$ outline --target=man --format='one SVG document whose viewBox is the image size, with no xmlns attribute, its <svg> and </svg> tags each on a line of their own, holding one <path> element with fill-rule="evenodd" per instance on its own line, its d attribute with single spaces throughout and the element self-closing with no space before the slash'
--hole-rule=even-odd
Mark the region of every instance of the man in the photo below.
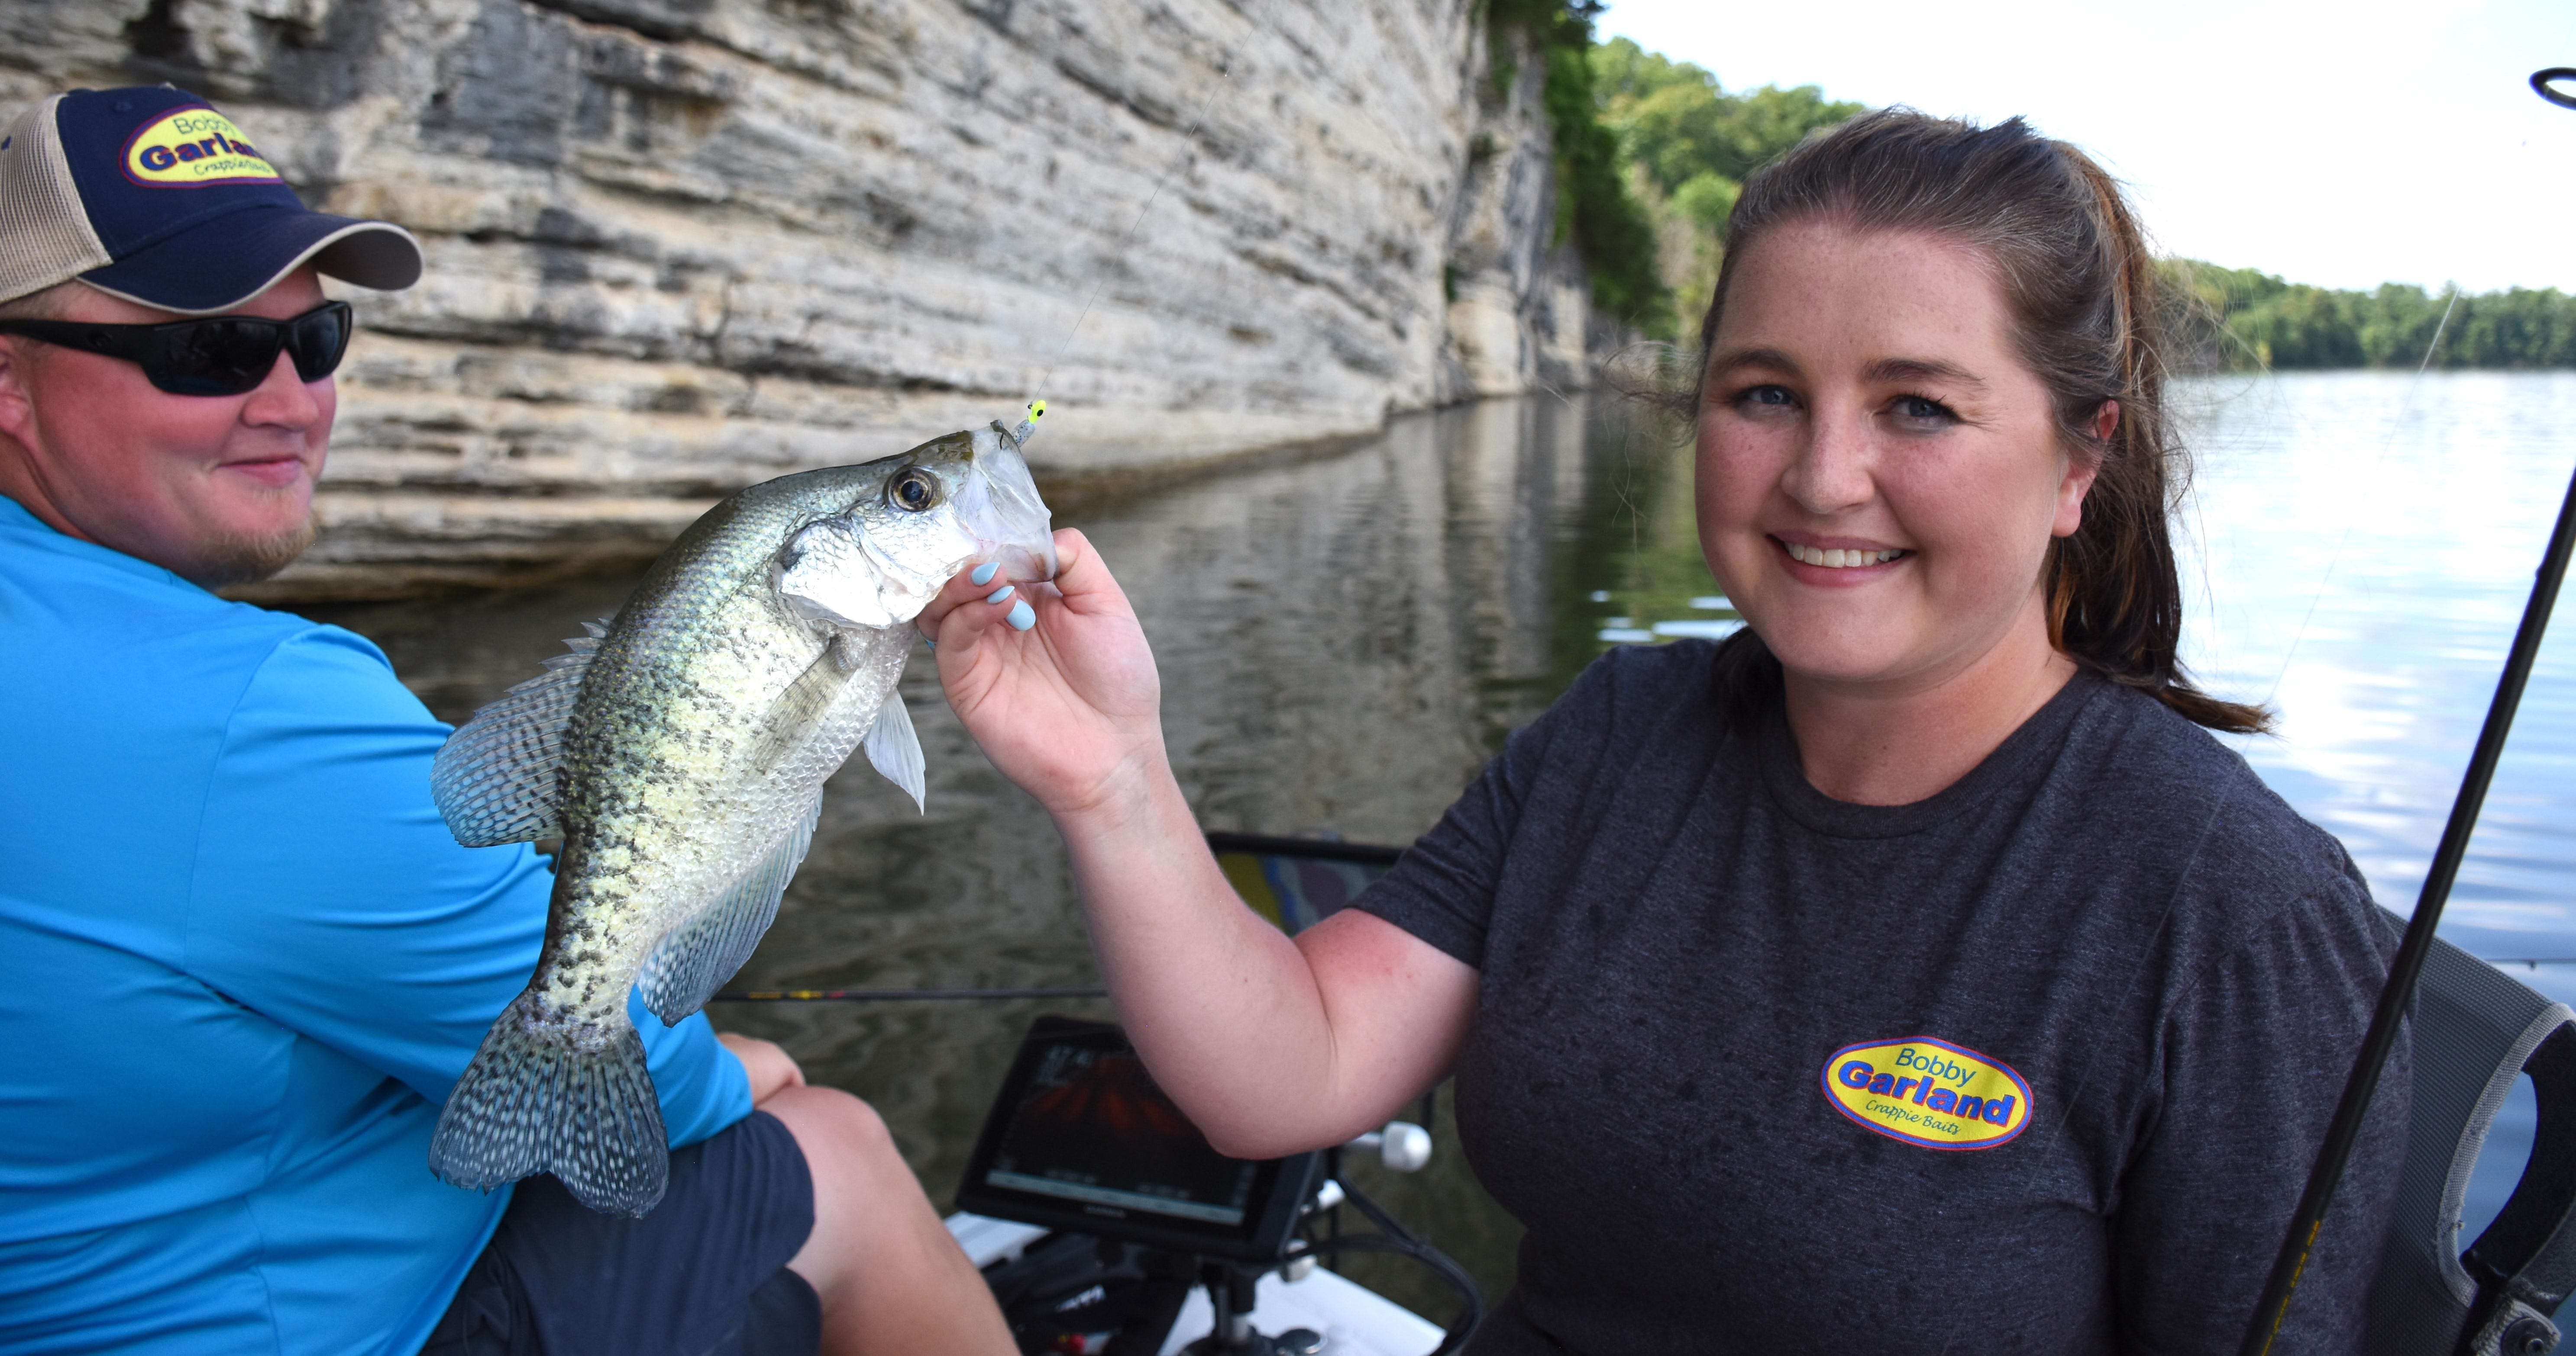
<svg viewBox="0 0 2576 1356">
<path fill-rule="evenodd" d="M 240 129 L 191 94 L 162 86 L 50 97 L 0 129 L 0 807 L 0 1320 L 0 1350 L 23 1351 L 532 1352 L 1010 1350 L 999 1315 L 870 1110 L 844 1093 L 810 1087 L 776 1045 L 638 1018 L 675 1153 L 668 1196 L 641 1222 L 591 1215 L 543 1176 L 485 1197 L 434 1180 L 425 1153 L 446 1091 L 535 964 L 551 877 L 529 848 L 458 848 L 428 797 L 430 760 L 445 734 L 365 639 L 208 592 L 275 572 L 308 543 L 350 319 L 317 277 L 400 289 L 420 274 L 419 246 L 399 227 L 308 212 Z"/>
</svg>

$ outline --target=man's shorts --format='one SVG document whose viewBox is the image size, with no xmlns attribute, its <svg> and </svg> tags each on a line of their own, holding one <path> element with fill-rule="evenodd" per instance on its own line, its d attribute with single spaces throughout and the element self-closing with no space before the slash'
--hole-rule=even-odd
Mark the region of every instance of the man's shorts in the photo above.
<svg viewBox="0 0 2576 1356">
<path fill-rule="evenodd" d="M 707 1141 L 673 1152 L 665 1198 L 641 1220 L 601 1215 L 581 1205 L 550 1175 L 521 1181 L 500 1225 L 426 1344 L 422 1356 L 811 1356 L 820 1344 L 820 1308 L 814 1289 L 784 1264 L 803 1246 L 814 1224 L 812 1180 L 801 1150 L 781 1121 L 756 1112 Z"/>
</svg>

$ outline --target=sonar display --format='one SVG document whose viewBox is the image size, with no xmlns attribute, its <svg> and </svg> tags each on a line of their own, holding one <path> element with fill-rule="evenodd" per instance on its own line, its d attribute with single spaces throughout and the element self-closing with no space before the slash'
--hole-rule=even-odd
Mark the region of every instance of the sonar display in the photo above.
<svg viewBox="0 0 2576 1356">
<path fill-rule="evenodd" d="M 1136 1055 L 1074 1042 L 1047 1045 L 1005 1131 L 985 1180 L 990 1186 L 1061 1198 L 1112 1212 L 1134 1210 L 1228 1226 L 1242 1225 L 1260 1164 L 1223 1157 L 1157 1087 Z"/>
</svg>

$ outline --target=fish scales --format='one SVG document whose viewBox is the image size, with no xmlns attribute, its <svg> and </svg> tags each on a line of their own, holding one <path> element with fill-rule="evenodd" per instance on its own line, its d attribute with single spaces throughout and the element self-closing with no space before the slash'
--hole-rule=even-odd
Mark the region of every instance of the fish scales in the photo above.
<svg viewBox="0 0 2576 1356">
<path fill-rule="evenodd" d="M 749 954 L 809 842 L 823 782 L 859 747 L 918 799 L 921 755 L 895 691 L 912 645 L 911 619 L 948 577 L 978 558 L 1009 562 L 1015 579 L 1049 578 L 1054 564 L 1045 511 L 1017 451 L 1034 423 L 1009 431 L 997 423 L 876 462 L 790 476 L 747 489 L 710 510 L 667 550 L 604 633 L 475 716 L 442 750 L 433 789 L 461 843 L 503 842 L 557 828 L 562 837 L 544 947 L 527 989 L 501 1014 L 447 1103 L 430 1155 L 443 1179 L 480 1189 L 550 1170 L 595 1210 L 640 1215 L 659 1199 L 666 1170 L 663 1127 L 627 1002 L 636 985 L 667 1024 L 689 1015 Z M 578 684 L 570 703 L 550 684 Z M 561 729 L 510 725 L 559 719 Z"/>
<path fill-rule="evenodd" d="M 716 879 L 730 876 L 776 844 L 812 789 L 811 766 L 845 760 L 861 730 L 818 730 L 813 746 L 835 733 L 846 738 L 769 769 L 745 767 L 759 720 L 829 643 L 779 605 L 766 582 L 766 558 L 793 528 L 834 506 L 799 495 L 783 503 L 744 507 L 737 533 L 711 533 L 708 543 L 682 542 L 680 567 L 639 591 L 612 632 L 595 661 L 565 738 L 567 849 L 598 853 L 603 861 L 560 875 L 558 915 L 631 931 L 629 966 L 615 986 L 618 1007 L 647 950 Z M 854 674 L 848 690 L 872 714 L 891 689 L 904 650 L 877 674 Z M 577 847 L 575 823 L 591 830 Z"/>
</svg>

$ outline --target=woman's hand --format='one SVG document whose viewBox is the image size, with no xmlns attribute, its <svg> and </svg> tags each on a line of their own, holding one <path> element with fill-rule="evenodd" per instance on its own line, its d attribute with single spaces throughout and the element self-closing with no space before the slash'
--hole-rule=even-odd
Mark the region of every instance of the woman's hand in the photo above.
<svg viewBox="0 0 2576 1356">
<path fill-rule="evenodd" d="M 1455 1054 L 1474 1008 L 1477 972 L 1391 924 L 1350 910 L 1292 940 L 1244 906 L 1210 853 L 1169 766 L 1159 726 L 1159 683 L 1150 650 L 1129 602 L 1081 533 L 1056 532 L 1060 572 L 1051 584 L 1013 586 L 969 572 L 949 582 L 918 622 L 933 639 L 945 694 L 994 765 L 1048 808 L 1064 836 L 1102 968 L 1123 1022 L 1158 1081 L 1223 1152 L 1260 1159 L 1342 1140 L 1384 1120 L 1438 1078 Z"/>
<path fill-rule="evenodd" d="M 785 1088 L 805 1086 L 805 1080 L 800 1067 L 779 1045 L 766 1040 L 721 1031 L 717 1036 L 718 1041 L 742 1063 L 748 1078 L 752 1101 L 756 1107 Z"/>
<path fill-rule="evenodd" d="M 1033 795 L 1061 821 L 1108 807 L 1114 812 L 1168 776 L 1159 726 L 1159 682 L 1149 647 L 1128 600 L 1081 533 L 1067 528 L 1054 534 L 1060 564 L 1056 579 L 1050 583 L 1012 585 L 989 574 L 978 584 L 971 570 L 952 579 L 916 622 L 933 641 L 945 696 L 999 771 Z"/>
</svg>

